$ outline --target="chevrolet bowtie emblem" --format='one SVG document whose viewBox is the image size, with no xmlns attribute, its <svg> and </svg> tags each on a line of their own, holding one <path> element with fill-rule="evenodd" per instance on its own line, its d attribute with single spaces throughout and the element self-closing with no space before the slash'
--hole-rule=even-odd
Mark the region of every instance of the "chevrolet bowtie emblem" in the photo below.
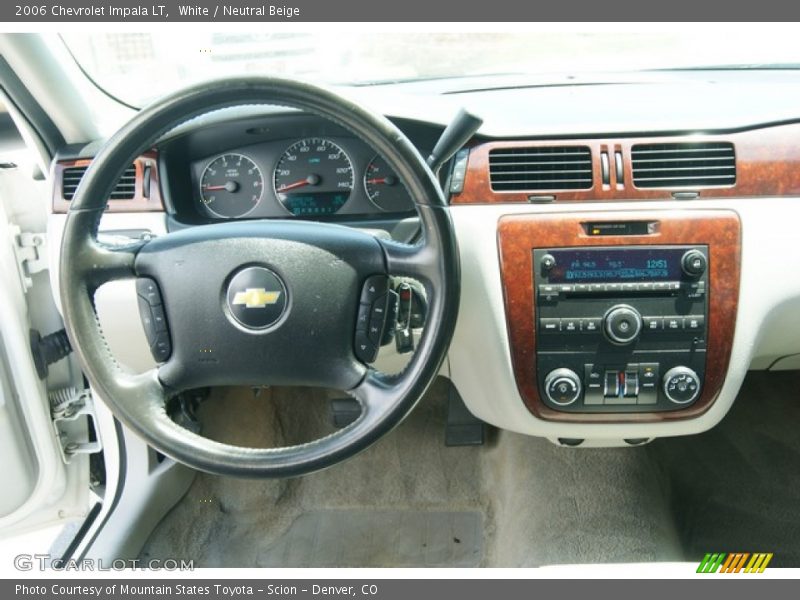
<svg viewBox="0 0 800 600">
<path fill-rule="evenodd" d="M 263 288 L 246 288 L 245 291 L 236 293 L 232 302 L 233 305 L 243 305 L 247 308 L 263 308 L 269 305 L 273 305 L 280 299 L 281 291 L 267 291 Z"/>
</svg>

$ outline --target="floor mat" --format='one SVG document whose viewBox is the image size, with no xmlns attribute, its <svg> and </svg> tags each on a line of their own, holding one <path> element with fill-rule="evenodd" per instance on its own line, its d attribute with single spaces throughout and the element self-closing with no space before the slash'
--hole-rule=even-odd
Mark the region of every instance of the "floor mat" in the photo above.
<svg viewBox="0 0 800 600">
<path fill-rule="evenodd" d="M 480 565 L 483 552 L 483 526 L 481 513 L 477 512 L 328 510 L 307 512 L 299 516 L 285 533 L 271 546 L 259 552 L 257 559 L 258 566 L 265 567 L 472 567 Z"/>
<path fill-rule="evenodd" d="M 737 399 L 726 418 L 717 427 L 700 435 L 655 441 L 648 450 L 663 467 L 670 482 L 672 511 L 687 559 L 699 561 L 706 552 L 774 552 L 772 567 L 800 567 L 800 393 L 800 375 L 796 372 L 771 373 L 751 371 L 746 379 Z"/>
<path fill-rule="evenodd" d="M 496 432 L 484 447 L 445 447 L 444 442 L 448 383 L 439 379 L 407 420 L 374 446 L 345 463 L 306 477 L 287 480 L 243 480 L 199 475 L 188 494 L 161 523 L 141 553 L 143 558 L 174 557 L 194 560 L 197 566 L 245 567 L 264 566 L 527 566 L 579 562 L 675 560 L 680 553 L 661 481 L 643 448 L 591 450 L 560 448 L 545 440 L 506 432 Z M 204 433 L 215 439 L 260 447 L 275 443 L 298 443 L 326 433 L 330 418 L 324 396 L 319 391 L 274 388 L 257 396 L 247 390 L 229 390 L 203 407 Z"/>
</svg>

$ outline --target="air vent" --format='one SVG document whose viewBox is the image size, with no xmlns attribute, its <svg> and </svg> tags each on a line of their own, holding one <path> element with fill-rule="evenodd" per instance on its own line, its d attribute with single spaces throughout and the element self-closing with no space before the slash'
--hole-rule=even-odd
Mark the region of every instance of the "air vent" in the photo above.
<svg viewBox="0 0 800 600">
<path fill-rule="evenodd" d="M 726 142 L 703 142 L 699 143 L 671 143 L 634 145 L 632 149 L 632 165 L 634 185 L 639 188 L 660 188 L 730 186 L 736 184 L 736 173 L 735 156 L 733 144 Z"/>
<path fill-rule="evenodd" d="M 591 152 L 588 146 L 560 146 L 552 147 L 501 148 L 491 150 L 489 156 L 491 187 L 496 191 L 586 190 L 593 187 Z"/>
<path fill-rule="evenodd" d="M 114 200 L 132 200 L 135 196 L 136 175 L 135 166 L 131 165 L 123 174 L 120 178 L 111 194 L 109 199 Z M 68 201 L 72 200 L 77 190 L 78 186 L 88 167 L 71 167 L 64 169 L 62 177 L 63 178 L 62 187 L 63 198 Z"/>
</svg>

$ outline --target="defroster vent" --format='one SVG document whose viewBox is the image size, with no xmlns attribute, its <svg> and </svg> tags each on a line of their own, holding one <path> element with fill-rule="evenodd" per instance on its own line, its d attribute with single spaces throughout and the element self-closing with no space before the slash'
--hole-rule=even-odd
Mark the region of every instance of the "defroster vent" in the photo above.
<svg viewBox="0 0 800 600">
<path fill-rule="evenodd" d="M 489 152 L 490 179 L 492 188 L 496 191 L 586 190 L 593 187 L 592 161 L 590 148 L 586 146 L 553 146 L 542 147 L 496 148 Z"/>
<path fill-rule="evenodd" d="M 734 146 L 728 142 L 636 144 L 632 148 L 632 165 L 634 185 L 638 188 L 668 188 L 687 187 L 694 188 L 720 186 L 730 186 L 736 184 L 736 170 Z"/>
</svg>

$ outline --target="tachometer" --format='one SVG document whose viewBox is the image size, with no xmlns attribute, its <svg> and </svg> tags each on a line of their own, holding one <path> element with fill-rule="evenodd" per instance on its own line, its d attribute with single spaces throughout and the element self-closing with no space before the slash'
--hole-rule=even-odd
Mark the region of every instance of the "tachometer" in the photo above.
<svg viewBox="0 0 800 600">
<path fill-rule="evenodd" d="M 291 145 L 282 155 L 276 167 L 274 175 L 274 186 L 277 197 L 289 212 L 297 216 L 313 216 L 333 214 L 340 210 L 349 198 L 353 187 L 353 168 L 350 159 L 340 146 L 329 140 L 321 138 L 312 138 L 299 141 Z"/>
<path fill-rule="evenodd" d="M 218 156 L 209 163 L 204 170 L 200 182 L 200 197 L 208 211 L 219 217 L 226 218 L 235 218 L 244 216 L 253 210 L 260 201 L 263 190 L 263 178 L 259 169 L 251 159 L 241 154 L 230 153 Z"/>
<path fill-rule="evenodd" d="M 370 162 L 365 170 L 364 183 L 365 190 L 370 200 L 379 208 L 388 212 L 403 212 L 412 210 L 414 206 L 413 202 L 403 183 L 380 155 L 376 155 Z"/>
</svg>

